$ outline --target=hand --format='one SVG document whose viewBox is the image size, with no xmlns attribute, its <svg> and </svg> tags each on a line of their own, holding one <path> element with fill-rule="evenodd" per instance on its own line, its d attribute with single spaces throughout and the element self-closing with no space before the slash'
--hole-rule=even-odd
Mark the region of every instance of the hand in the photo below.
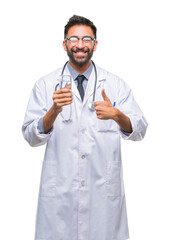
<svg viewBox="0 0 170 240">
<path fill-rule="evenodd" d="M 71 89 L 67 87 L 63 88 L 62 88 L 54 92 L 53 96 L 53 100 L 55 108 L 58 112 L 61 112 L 62 111 L 62 107 L 68 105 L 72 103 L 73 99 Z"/>
<path fill-rule="evenodd" d="M 98 119 L 105 119 L 103 120 L 111 119 L 115 120 L 116 117 L 118 112 L 118 111 L 119 110 L 114 107 L 113 106 L 110 100 L 107 96 L 104 89 L 102 91 L 103 100 L 105 101 L 99 101 L 94 103 L 97 116 Z"/>
</svg>

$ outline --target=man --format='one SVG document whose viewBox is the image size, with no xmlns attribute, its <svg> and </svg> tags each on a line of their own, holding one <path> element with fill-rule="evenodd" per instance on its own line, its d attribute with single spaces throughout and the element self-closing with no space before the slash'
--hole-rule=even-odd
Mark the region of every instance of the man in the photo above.
<svg viewBox="0 0 170 240">
<path fill-rule="evenodd" d="M 22 130 L 25 138 L 32 146 L 38 146 L 47 143 L 45 155 L 43 163 L 37 215 L 36 233 L 35 240 L 124 240 L 129 238 L 126 210 L 126 206 L 123 182 L 120 142 L 120 134 L 124 139 L 135 140 L 140 140 L 144 137 L 147 127 L 147 123 L 140 109 L 134 99 L 131 91 L 124 81 L 112 74 L 94 65 L 91 60 L 94 51 L 96 51 L 97 44 L 96 35 L 96 28 L 91 21 L 83 17 L 73 15 L 65 27 L 65 38 L 63 42 L 63 46 L 69 57 L 69 61 L 65 66 L 63 75 L 71 75 L 72 79 L 72 88 L 66 87 L 55 91 L 62 69 L 58 69 L 50 74 L 37 81 L 33 89 L 28 105 Z M 94 111 L 88 107 L 91 103 L 95 93 Z M 68 115 L 73 120 L 67 121 L 63 121 Z"/>
</svg>

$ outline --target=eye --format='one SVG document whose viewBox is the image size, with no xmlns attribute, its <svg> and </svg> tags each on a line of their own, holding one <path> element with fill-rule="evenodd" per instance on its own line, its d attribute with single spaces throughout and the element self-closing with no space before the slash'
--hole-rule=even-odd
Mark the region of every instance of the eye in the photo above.
<svg viewBox="0 0 170 240">
<path fill-rule="evenodd" d="M 78 37 L 74 36 L 73 36 L 68 39 L 72 42 L 74 42 L 78 41 Z"/>
<path fill-rule="evenodd" d="M 93 39 L 89 36 L 86 36 L 81 39 L 85 42 L 89 42 Z"/>
</svg>

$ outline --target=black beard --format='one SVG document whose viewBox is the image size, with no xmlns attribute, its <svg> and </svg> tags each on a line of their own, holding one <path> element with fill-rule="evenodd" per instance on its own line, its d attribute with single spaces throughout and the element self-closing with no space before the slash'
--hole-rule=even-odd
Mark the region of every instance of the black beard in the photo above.
<svg viewBox="0 0 170 240">
<path fill-rule="evenodd" d="M 71 51 L 69 51 L 67 46 L 66 45 L 67 49 L 67 54 L 68 56 L 71 61 L 72 62 L 76 65 L 80 66 L 81 67 L 90 61 L 93 55 L 93 51 L 94 47 L 93 48 L 91 51 L 91 53 L 89 50 L 76 48 L 76 51 L 75 49 L 71 49 Z M 79 51 L 84 52 L 88 52 L 88 54 L 84 61 L 82 61 L 80 62 L 75 59 L 73 55 L 73 52 L 77 52 Z"/>
</svg>

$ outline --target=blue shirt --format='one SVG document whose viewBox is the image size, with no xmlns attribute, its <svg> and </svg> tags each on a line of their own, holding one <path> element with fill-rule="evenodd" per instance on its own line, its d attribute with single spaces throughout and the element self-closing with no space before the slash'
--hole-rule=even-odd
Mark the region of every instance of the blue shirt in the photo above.
<svg viewBox="0 0 170 240">
<path fill-rule="evenodd" d="M 85 77 L 85 78 L 82 84 L 85 92 L 87 84 L 87 82 L 89 78 L 93 68 L 93 66 L 92 61 L 88 69 L 83 73 L 81 75 L 84 75 Z M 70 74 L 74 80 L 77 87 L 78 85 L 78 83 L 76 79 L 78 75 L 79 75 L 81 74 L 79 73 L 71 66 L 69 62 L 68 61 L 68 66 L 67 64 Z"/>
</svg>

